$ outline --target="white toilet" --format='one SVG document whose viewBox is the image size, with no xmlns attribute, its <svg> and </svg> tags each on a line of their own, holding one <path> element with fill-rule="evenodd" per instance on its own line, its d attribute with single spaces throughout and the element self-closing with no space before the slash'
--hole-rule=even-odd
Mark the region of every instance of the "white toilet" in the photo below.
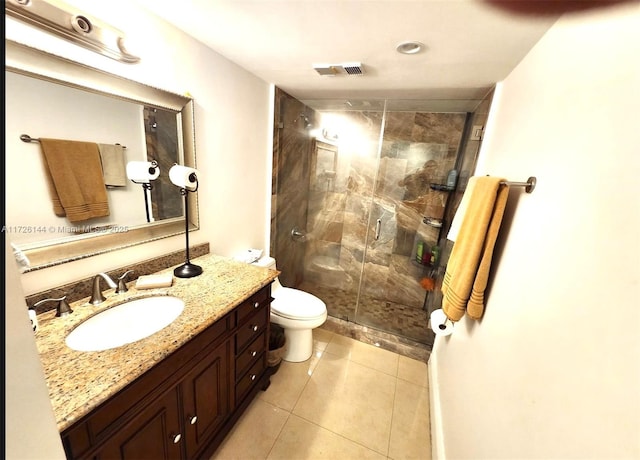
<svg viewBox="0 0 640 460">
<path fill-rule="evenodd" d="M 300 362 L 305 361 L 311 357 L 313 348 L 312 330 L 320 326 L 326 321 L 327 315 L 326 304 L 315 296 L 303 291 L 282 286 L 276 276 L 272 286 L 272 295 L 274 299 L 271 304 L 271 322 L 279 325 L 284 328 L 286 342 L 283 360 L 291 362 Z M 267 268 L 276 269 L 276 260 L 271 257 L 263 257 L 253 264 Z"/>
</svg>

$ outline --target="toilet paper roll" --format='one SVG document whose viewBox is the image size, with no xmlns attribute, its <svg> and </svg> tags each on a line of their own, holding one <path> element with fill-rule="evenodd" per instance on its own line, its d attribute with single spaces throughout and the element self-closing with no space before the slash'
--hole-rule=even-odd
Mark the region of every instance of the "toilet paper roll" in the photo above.
<svg viewBox="0 0 640 460">
<path fill-rule="evenodd" d="M 158 178 L 160 174 L 160 168 L 155 163 L 144 161 L 131 161 L 127 163 L 126 168 L 127 177 L 132 181 L 138 183 L 147 183 Z"/>
<path fill-rule="evenodd" d="M 169 172 L 169 177 L 172 183 L 177 186 L 186 189 L 190 191 L 196 191 L 198 184 L 198 172 L 196 169 L 183 166 L 175 164 L 177 165 L 172 166 Z"/>
<path fill-rule="evenodd" d="M 446 315 L 442 309 L 437 309 L 432 312 L 430 316 L 431 327 L 437 336 L 446 336 L 450 335 L 453 331 L 454 324 Z"/>
<path fill-rule="evenodd" d="M 36 313 L 36 311 L 32 309 L 28 309 L 28 313 L 32 328 L 34 332 L 37 332 L 39 328 L 38 321 Z"/>
</svg>

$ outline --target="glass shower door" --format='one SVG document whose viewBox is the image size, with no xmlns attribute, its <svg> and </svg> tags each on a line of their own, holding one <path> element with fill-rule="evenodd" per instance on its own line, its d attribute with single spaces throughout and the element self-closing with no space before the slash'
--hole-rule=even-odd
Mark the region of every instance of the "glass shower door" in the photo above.
<svg viewBox="0 0 640 460">
<path fill-rule="evenodd" d="M 365 250 L 365 243 L 371 207 L 371 201 L 378 163 L 379 141 L 382 123 L 383 105 L 369 102 L 366 110 L 330 111 L 318 113 L 318 123 L 325 128 L 325 132 L 318 135 L 311 155 L 310 168 L 310 188 L 308 206 L 306 250 L 303 289 L 316 295 L 326 303 L 329 316 L 343 320 L 354 321 Z"/>
<path fill-rule="evenodd" d="M 432 249 L 437 252 L 440 229 L 432 223 L 442 219 L 449 194 L 430 185 L 443 183 L 449 171 L 454 168 L 464 128 L 466 113 L 433 113 L 410 111 L 395 111 L 390 103 L 385 116 L 384 132 L 380 146 L 380 159 L 375 175 L 361 279 L 355 322 L 423 343 L 430 341 L 426 303 L 428 294 L 420 281 L 432 277 L 438 261 L 430 258 Z M 418 257 L 418 245 L 422 248 L 423 257 Z M 429 217 L 430 226 L 425 221 L 425 217 Z"/>
</svg>

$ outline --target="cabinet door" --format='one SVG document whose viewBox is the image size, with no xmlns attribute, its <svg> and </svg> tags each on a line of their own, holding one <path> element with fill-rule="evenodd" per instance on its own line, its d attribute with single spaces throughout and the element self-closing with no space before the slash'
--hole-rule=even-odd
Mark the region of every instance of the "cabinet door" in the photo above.
<svg viewBox="0 0 640 460">
<path fill-rule="evenodd" d="M 231 411 L 230 380 L 233 375 L 231 368 L 231 343 L 229 339 L 209 353 L 186 375 L 181 384 L 182 392 L 187 458 L 194 458 L 201 449 L 206 446 Z"/>
<path fill-rule="evenodd" d="M 121 459 L 126 460 L 151 460 L 180 459 L 182 455 L 182 448 L 183 438 L 180 428 L 178 394 L 177 389 L 172 389 L 149 406 L 133 419 L 100 447 L 94 458 L 101 460 Z"/>
</svg>

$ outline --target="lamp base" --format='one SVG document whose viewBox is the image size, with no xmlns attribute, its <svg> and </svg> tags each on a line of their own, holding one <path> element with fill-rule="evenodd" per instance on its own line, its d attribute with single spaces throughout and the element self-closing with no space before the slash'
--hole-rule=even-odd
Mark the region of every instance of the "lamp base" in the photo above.
<svg viewBox="0 0 640 460">
<path fill-rule="evenodd" d="M 194 277 L 199 275 L 204 271 L 201 267 L 188 262 L 174 269 L 174 276 L 181 278 L 189 278 Z"/>
</svg>

